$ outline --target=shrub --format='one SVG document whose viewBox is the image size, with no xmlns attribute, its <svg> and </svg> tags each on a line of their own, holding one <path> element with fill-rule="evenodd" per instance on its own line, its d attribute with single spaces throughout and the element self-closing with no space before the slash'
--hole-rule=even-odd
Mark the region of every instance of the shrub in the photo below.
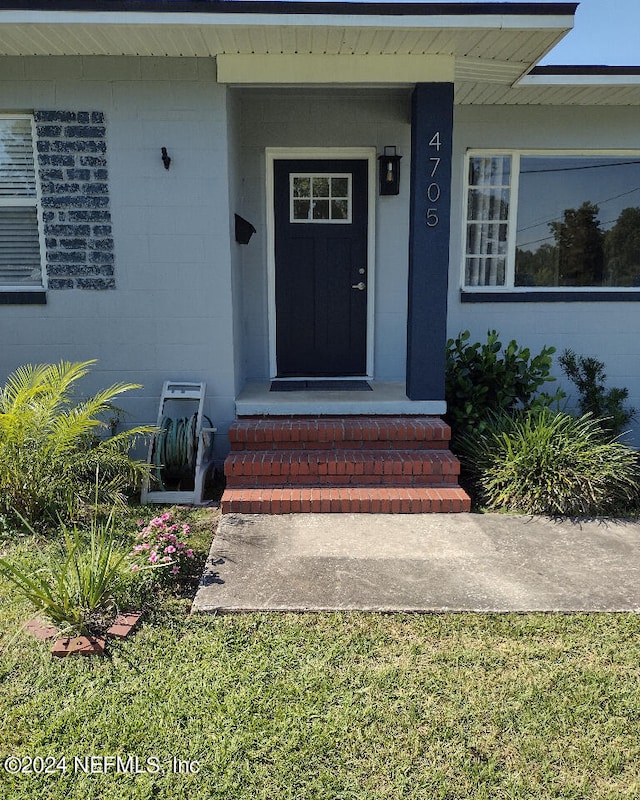
<svg viewBox="0 0 640 800">
<path fill-rule="evenodd" d="M 118 599 L 118 591 L 125 575 L 126 551 L 114 532 L 112 513 L 106 520 L 101 522 L 94 516 L 89 531 L 83 531 L 74 526 L 70 528 L 62 526 L 63 544 L 59 547 L 51 546 L 42 557 L 44 565 L 32 574 L 4 558 L 0 559 L 0 573 L 17 588 L 18 592 L 55 624 L 66 631 L 88 634 L 105 629 L 115 615 Z"/>
<path fill-rule="evenodd" d="M 447 347 L 445 393 L 447 404 L 447 417 L 455 441 L 467 433 L 483 431 L 487 424 L 486 420 L 489 414 L 540 405 L 547 405 L 563 396 L 559 391 L 552 397 L 538 392 L 544 383 L 556 380 L 549 375 L 555 348 L 545 346 L 538 355 L 532 357 L 529 349 L 520 347 L 514 339 L 503 349 L 498 332 L 490 329 L 486 343 L 470 343 L 470 331 L 461 332 L 456 339 L 449 339 Z"/>
<path fill-rule="evenodd" d="M 135 384 L 116 384 L 81 402 L 74 402 L 71 395 L 74 384 L 88 373 L 92 360 L 81 363 L 62 362 L 57 365 L 24 366 L 11 375 L 0 392 L 0 513 L 17 514 L 32 523 L 74 517 L 82 504 L 91 504 L 98 483 L 98 500 L 110 504 L 122 501 L 128 487 L 138 484 L 148 470 L 144 462 L 132 459 L 129 454 L 129 448 L 137 436 L 149 433 L 152 428 L 138 427 L 107 438 L 99 438 L 97 433 L 109 427 L 102 417 L 114 414 L 113 399 L 124 392 L 139 387 Z"/>
<path fill-rule="evenodd" d="M 461 458 L 472 475 L 482 504 L 492 510 L 505 510 L 525 513 L 569 516 L 617 513 L 633 504 L 637 496 L 640 477 L 636 452 L 617 441 L 606 440 L 598 420 L 588 414 L 578 419 L 566 413 L 543 408 L 535 411 L 493 415 L 481 434 L 467 435 L 460 443 Z"/>
<path fill-rule="evenodd" d="M 140 520 L 138 524 L 141 528 L 136 537 L 136 543 L 129 556 L 132 571 L 153 570 L 156 582 L 165 583 L 177 580 L 180 576 L 185 576 L 193 565 L 194 551 L 183 540 L 189 537 L 190 530 L 189 525 L 174 522 L 170 513 L 166 512 L 154 518 L 146 525 Z"/>
<path fill-rule="evenodd" d="M 627 389 L 614 387 L 606 390 L 606 376 L 603 362 L 591 357 L 578 356 L 572 350 L 566 349 L 559 358 L 559 363 L 565 375 L 573 382 L 579 393 L 579 414 L 590 414 L 601 421 L 602 428 L 613 438 L 620 436 L 625 430 L 635 415 L 635 409 L 624 406 L 629 393 Z"/>
</svg>

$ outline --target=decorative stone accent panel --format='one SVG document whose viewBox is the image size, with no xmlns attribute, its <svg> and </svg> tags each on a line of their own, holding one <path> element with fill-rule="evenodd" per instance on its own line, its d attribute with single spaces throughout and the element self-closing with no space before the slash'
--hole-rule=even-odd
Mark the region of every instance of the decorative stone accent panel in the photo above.
<svg viewBox="0 0 640 800">
<path fill-rule="evenodd" d="M 46 265 L 49 289 L 115 289 L 114 252 L 109 197 L 105 118 L 101 111 L 51 111 L 42 110 L 34 112 L 46 253 Z"/>
</svg>

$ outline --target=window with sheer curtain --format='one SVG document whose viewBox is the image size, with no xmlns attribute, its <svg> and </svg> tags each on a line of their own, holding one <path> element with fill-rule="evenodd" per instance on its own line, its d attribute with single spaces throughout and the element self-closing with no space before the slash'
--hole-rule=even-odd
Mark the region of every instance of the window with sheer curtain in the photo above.
<svg viewBox="0 0 640 800">
<path fill-rule="evenodd" d="M 0 116 L 0 290 L 42 288 L 43 280 L 41 239 L 38 221 L 38 195 L 34 151 L 33 120 L 28 115 L 15 116 Z"/>
<path fill-rule="evenodd" d="M 627 289 L 640 287 L 640 153 L 599 152 L 583 153 L 555 152 L 475 152 L 467 154 L 467 199 L 464 289 L 501 289 L 519 291 L 530 289 Z"/>
</svg>

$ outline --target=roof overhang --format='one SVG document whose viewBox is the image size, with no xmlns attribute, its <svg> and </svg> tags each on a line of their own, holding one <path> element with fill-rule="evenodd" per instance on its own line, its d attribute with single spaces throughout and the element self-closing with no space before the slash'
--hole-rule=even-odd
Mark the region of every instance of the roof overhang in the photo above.
<svg viewBox="0 0 640 800">
<path fill-rule="evenodd" d="M 580 65 L 576 66 L 543 66 L 534 68 L 510 86 L 487 82 L 461 81 L 456 84 L 456 101 L 462 105 L 517 105 L 576 106 L 640 106 L 640 66 L 619 66 Z"/>
<path fill-rule="evenodd" d="M 404 84 L 428 79 L 428 64 L 436 65 L 453 64 L 452 80 L 495 81 L 511 85 L 524 75 L 572 28 L 577 2 L 546 3 L 439 3 L 285 2 L 257 0 L 7 0 L 0 0 L 0 56 L 117 56 L 221 57 L 220 64 L 239 64 L 242 56 L 242 82 L 250 82 L 253 69 L 257 83 L 262 83 L 266 68 L 275 83 L 291 82 L 290 64 L 297 64 L 309 76 L 312 61 L 303 62 L 303 56 L 327 60 L 333 56 L 352 57 L 358 84 Z M 397 68 L 384 70 L 383 55 L 389 67 L 397 59 Z M 369 57 L 370 74 L 364 63 Z"/>
<path fill-rule="evenodd" d="M 454 81 L 456 104 L 573 105 L 640 105 L 640 69 L 599 67 L 536 67 L 540 60 L 572 29 L 577 2 L 325 2 L 278 0 L 0 0 L 0 56 L 144 56 L 216 58 L 219 80 L 232 84 L 281 85 L 408 85 L 423 81 Z"/>
</svg>

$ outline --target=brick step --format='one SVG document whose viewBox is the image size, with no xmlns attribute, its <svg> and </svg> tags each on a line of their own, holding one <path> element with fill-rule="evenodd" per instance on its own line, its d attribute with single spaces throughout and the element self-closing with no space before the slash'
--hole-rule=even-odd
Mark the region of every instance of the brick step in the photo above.
<svg viewBox="0 0 640 800">
<path fill-rule="evenodd" d="M 242 418 L 233 423 L 229 430 L 229 440 L 232 451 L 249 450 L 332 449 L 336 448 L 357 449 L 447 449 L 450 437 L 450 427 L 438 417 L 387 416 L 367 417 L 339 417 Z"/>
<path fill-rule="evenodd" d="M 309 485 L 362 485 L 399 484 L 407 486 L 457 483 L 460 467 L 457 458 L 448 450 L 431 451 L 427 450 L 385 450 L 333 450 L 243 451 L 230 453 L 225 462 L 225 477 L 229 487 Z"/>
<path fill-rule="evenodd" d="M 226 488 L 221 501 L 222 512 L 278 514 L 289 513 L 426 513 L 461 512 L 470 510 L 470 499 L 458 485 L 459 462 L 449 450 L 450 429 L 439 417 L 420 416 L 244 417 L 233 423 L 229 430 L 231 450 L 225 462 Z"/>
<path fill-rule="evenodd" d="M 458 486 L 458 478 L 454 475 L 441 476 L 419 475 L 356 475 L 352 476 L 326 475 L 314 476 L 238 476 L 226 478 L 226 486 L 230 488 L 244 488 L 277 487 L 281 488 L 339 486 L 347 487 L 382 486 L 424 487 Z"/>
<path fill-rule="evenodd" d="M 222 496 L 221 507 L 222 513 L 249 513 L 276 514 L 299 513 L 461 513 L 470 511 L 470 501 L 468 496 L 461 488 L 361 487 L 281 488 L 227 488 Z"/>
</svg>

